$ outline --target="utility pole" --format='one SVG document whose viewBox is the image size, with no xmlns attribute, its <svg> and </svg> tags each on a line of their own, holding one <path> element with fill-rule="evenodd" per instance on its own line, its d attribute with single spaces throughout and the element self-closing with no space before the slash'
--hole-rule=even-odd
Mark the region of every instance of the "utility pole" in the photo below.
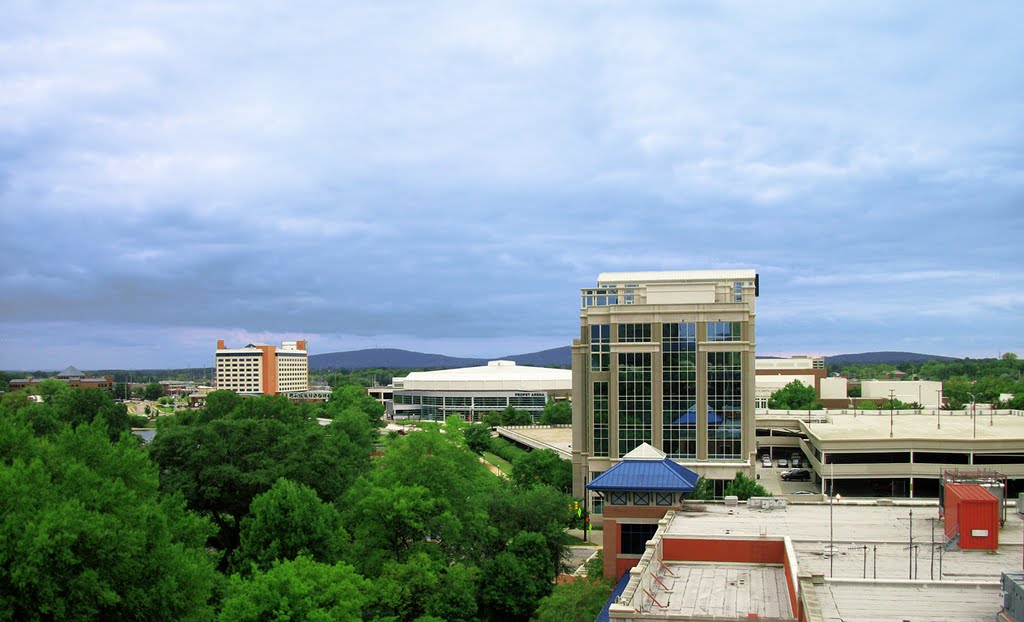
<svg viewBox="0 0 1024 622">
<path fill-rule="evenodd" d="M 938 397 L 938 401 L 936 409 L 937 421 L 937 429 L 941 429 L 941 418 L 942 396 L 942 390 L 941 388 L 937 391 Z"/>
</svg>

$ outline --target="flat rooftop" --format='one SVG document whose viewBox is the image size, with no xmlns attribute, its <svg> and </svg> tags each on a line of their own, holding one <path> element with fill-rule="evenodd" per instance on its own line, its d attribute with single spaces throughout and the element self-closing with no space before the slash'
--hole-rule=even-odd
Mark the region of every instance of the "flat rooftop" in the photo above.
<svg viewBox="0 0 1024 622">
<path fill-rule="evenodd" d="M 1022 567 L 1024 521 L 1012 510 L 1000 531 L 998 551 L 944 550 L 943 522 L 938 519 L 938 504 L 909 501 L 892 505 L 863 501 L 840 501 L 830 508 L 827 503 L 795 504 L 769 510 L 706 504 L 702 511 L 676 511 L 663 529 L 667 537 L 758 538 L 762 536 L 789 536 L 801 576 L 821 575 L 813 588 L 823 620 L 854 622 L 886 620 L 992 620 L 1001 607 L 999 580 L 1001 572 Z M 830 525 L 833 536 L 830 546 Z M 811 585 L 804 580 L 804 589 Z"/>
<path fill-rule="evenodd" d="M 821 608 L 821 620 L 829 622 L 870 622 L 886 620 L 947 620 L 961 622 L 992 622 L 1001 609 L 1002 601 L 999 584 L 984 586 L 965 586 L 958 584 L 913 584 L 869 584 L 840 581 L 830 581 L 813 587 Z"/>
<path fill-rule="evenodd" d="M 666 564 L 667 571 L 660 578 L 664 586 L 659 585 L 652 595 L 657 604 L 651 609 L 663 615 L 674 615 L 700 619 L 707 617 L 746 618 L 753 612 L 761 619 L 794 619 L 786 582 L 784 568 L 780 566 L 757 564 L 670 562 Z"/>
<path fill-rule="evenodd" d="M 556 452 L 565 460 L 571 460 L 571 451 L 572 429 L 570 425 L 563 426 L 532 426 L 498 427 L 494 429 L 499 436 L 515 441 L 536 449 L 549 449 Z"/>
<path fill-rule="evenodd" d="M 977 440 L 1024 441 L 1024 417 L 1009 415 L 993 415 L 990 420 L 988 413 L 978 413 L 976 423 L 970 415 L 941 413 L 941 430 L 937 426 L 937 416 L 931 415 L 901 414 L 897 411 L 892 418 L 893 440 L 947 440 L 969 444 L 976 436 Z M 880 440 L 889 442 L 890 420 L 889 413 L 846 415 L 829 414 L 827 422 L 804 423 L 808 432 L 823 441 Z"/>
</svg>

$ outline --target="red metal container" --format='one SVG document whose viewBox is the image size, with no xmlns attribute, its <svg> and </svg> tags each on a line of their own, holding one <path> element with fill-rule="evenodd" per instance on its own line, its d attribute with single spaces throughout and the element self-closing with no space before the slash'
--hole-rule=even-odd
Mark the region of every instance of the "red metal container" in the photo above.
<svg viewBox="0 0 1024 622">
<path fill-rule="evenodd" d="M 999 523 L 999 513 L 998 500 L 982 486 L 975 484 L 946 484 L 944 496 L 944 525 L 947 538 L 952 538 L 959 534 L 960 538 L 958 545 L 961 549 L 981 549 L 994 550 L 998 548 Z"/>
</svg>

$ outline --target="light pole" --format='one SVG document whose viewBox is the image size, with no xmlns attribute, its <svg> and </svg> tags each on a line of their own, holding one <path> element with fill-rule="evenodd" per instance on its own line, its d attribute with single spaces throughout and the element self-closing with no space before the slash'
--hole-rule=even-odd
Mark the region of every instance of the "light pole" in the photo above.
<svg viewBox="0 0 1024 622">
<path fill-rule="evenodd" d="M 835 552 L 834 540 L 833 517 L 833 506 L 837 501 L 841 499 L 841 495 L 832 496 L 831 493 L 829 497 L 830 539 L 829 548 L 830 570 L 830 579 L 833 575 L 834 562 Z"/>
<path fill-rule="evenodd" d="M 893 436 L 893 426 L 894 394 L 894 389 L 889 389 L 890 397 L 890 438 L 894 437 Z"/>
<path fill-rule="evenodd" d="M 966 393 L 971 396 L 972 400 L 972 409 L 971 409 L 973 425 L 973 438 L 977 439 L 976 438 L 976 398 L 974 394 L 970 392 Z"/>
<path fill-rule="evenodd" d="M 941 429 L 941 418 L 942 396 L 942 389 L 937 390 L 938 397 L 938 401 L 936 409 L 937 419 L 937 429 Z"/>
<path fill-rule="evenodd" d="M 854 406 L 853 399 L 854 398 L 848 397 L 849 405 L 850 403 L 850 408 L 853 412 L 855 419 L 856 417 L 856 410 Z"/>
</svg>

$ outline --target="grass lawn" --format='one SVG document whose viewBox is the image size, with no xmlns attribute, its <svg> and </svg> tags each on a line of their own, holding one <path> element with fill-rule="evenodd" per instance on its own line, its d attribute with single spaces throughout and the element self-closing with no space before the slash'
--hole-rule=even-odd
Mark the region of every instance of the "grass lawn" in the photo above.
<svg viewBox="0 0 1024 622">
<path fill-rule="evenodd" d="M 485 460 L 495 466 L 505 474 L 510 476 L 512 472 L 512 464 L 506 460 L 490 452 L 485 452 L 481 455 Z"/>
</svg>

